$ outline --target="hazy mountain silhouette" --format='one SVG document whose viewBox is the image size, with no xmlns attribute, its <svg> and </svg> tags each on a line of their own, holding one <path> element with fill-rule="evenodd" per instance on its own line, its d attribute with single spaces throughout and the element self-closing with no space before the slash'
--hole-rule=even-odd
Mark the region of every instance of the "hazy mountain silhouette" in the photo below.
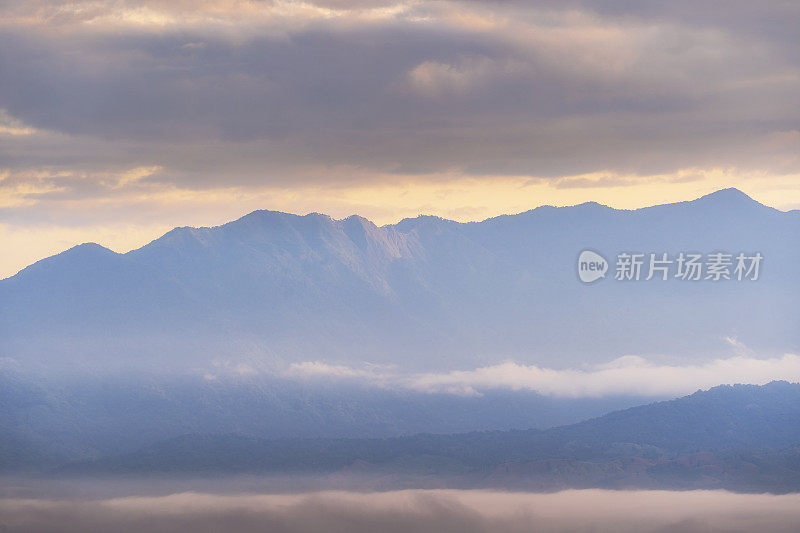
<svg viewBox="0 0 800 533">
<path fill-rule="evenodd" d="M 462 396 L 445 393 L 433 394 L 380 388 L 349 383 L 325 383 L 260 376 L 245 378 L 235 376 L 212 380 L 197 376 L 90 375 L 40 380 L 7 370 L 0 372 L 0 472 L 39 469 L 71 461 L 129 452 L 158 441 L 190 433 L 219 433 L 244 432 L 255 438 L 282 438 L 387 437 L 425 432 L 448 433 L 519 428 L 543 428 L 567 424 L 642 403 L 643 399 L 627 396 L 596 398 L 562 398 L 543 396 L 530 391 L 487 391 L 483 396 Z"/>
<path fill-rule="evenodd" d="M 742 385 L 717 387 L 678 399 L 623 410 L 577 424 L 540 431 L 500 431 L 445 435 L 427 434 L 386 439 L 299 439 L 267 440 L 237 435 L 187 435 L 151 445 L 137 452 L 73 464 L 62 471 L 74 473 L 238 473 L 296 472 L 323 473 L 361 471 L 385 475 L 412 474 L 432 476 L 444 484 L 455 482 L 475 486 L 495 485 L 546 489 L 591 486 L 616 487 L 725 488 L 744 490 L 797 491 L 800 485 L 800 384 L 773 382 L 764 386 Z"/>
<path fill-rule="evenodd" d="M 96 369 L 134 367 L 165 369 L 197 368 L 215 359 L 278 366 L 292 361 L 323 360 L 334 363 L 388 362 L 406 369 L 471 367 L 509 359 L 554 366 L 603 361 L 625 354 L 664 354 L 681 359 L 731 354 L 722 339 L 733 335 L 759 355 L 796 351 L 800 345 L 797 266 L 800 262 L 800 216 L 797 211 L 783 212 L 761 205 L 735 189 L 725 189 L 692 201 L 627 211 L 590 203 L 560 208 L 546 206 L 515 215 L 506 215 L 474 223 L 459 223 L 425 215 L 380 228 L 358 215 L 339 221 L 318 213 L 302 216 L 260 210 L 217 228 L 177 228 L 140 249 L 121 255 L 94 244 L 82 245 L 40 261 L 0 283 L 0 354 L 26 365 L 71 366 L 79 363 Z M 612 263 L 618 252 L 761 252 L 765 258 L 758 282 L 615 282 L 610 275 L 590 286 L 580 284 L 575 273 L 577 254 L 586 247 L 598 251 Z"/>
</svg>

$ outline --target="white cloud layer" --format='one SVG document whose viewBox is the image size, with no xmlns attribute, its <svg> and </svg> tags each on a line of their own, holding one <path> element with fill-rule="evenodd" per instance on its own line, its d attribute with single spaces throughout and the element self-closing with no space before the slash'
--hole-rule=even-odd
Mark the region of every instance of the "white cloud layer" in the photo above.
<svg viewBox="0 0 800 533">
<path fill-rule="evenodd" d="M 39 533 L 49 532 L 142 531 L 146 523 L 146 530 L 164 532 L 191 531 L 199 533 L 217 531 L 257 532 L 268 531 L 279 533 L 325 531 L 357 533 L 366 532 L 436 531 L 440 533 L 519 532 L 535 531 L 543 533 L 572 531 L 656 533 L 669 531 L 677 533 L 726 531 L 733 532 L 768 531 L 778 533 L 795 531 L 800 517 L 800 495 L 735 494 L 719 491 L 621 491 L 583 490 L 544 494 L 446 490 L 406 490 L 389 492 L 361 493 L 340 491 L 296 494 L 245 495 L 221 495 L 190 493 L 94 500 L 0 499 L 3 530 Z"/>
<path fill-rule="evenodd" d="M 367 367 L 355 368 L 318 362 L 293 363 L 287 372 L 288 376 L 309 378 L 348 379 L 386 388 L 400 388 L 429 393 L 449 393 L 463 395 L 480 395 L 482 390 L 501 389 L 534 391 L 549 396 L 577 398 L 628 395 L 660 397 L 683 395 L 722 384 L 764 384 L 774 380 L 800 381 L 800 355 L 786 354 L 780 357 L 762 359 L 743 355 L 696 364 L 676 365 L 655 364 L 639 356 L 625 356 L 605 364 L 576 369 L 555 369 L 510 362 L 468 370 L 462 370 L 439 373 L 405 374 L 392 369 Z"/>
</svg>

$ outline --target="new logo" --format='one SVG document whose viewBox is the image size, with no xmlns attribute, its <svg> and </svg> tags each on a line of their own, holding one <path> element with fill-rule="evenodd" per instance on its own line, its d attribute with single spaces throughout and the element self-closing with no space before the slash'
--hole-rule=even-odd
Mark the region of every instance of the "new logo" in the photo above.
<svg viewBox="0 0 800 533">
<path fill-rule="evenodd" d="M 580 253 L 578 260 L 578 275 L 581 281 L 585 283 L 590 283 L 604 277 L 609 267 L 608 263 L 605 258 L 597 253 L 590 250 L 585 250 Z"/>
</svg>

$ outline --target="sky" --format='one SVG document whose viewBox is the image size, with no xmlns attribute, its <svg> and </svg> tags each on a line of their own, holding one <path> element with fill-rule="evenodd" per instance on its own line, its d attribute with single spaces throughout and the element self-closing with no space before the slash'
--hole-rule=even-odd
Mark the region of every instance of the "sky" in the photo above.
<svg viewBox="0 0 800 533">
<path fill-rule="evenodd" d="M 782 209 L 800 208 L 800 59 L 800 4 L 783 0 L 634 2 L 628 0 L 448 1 L 320 0 L 305 2 L 280 1 L 88 0 L 0 1 L 0 277 L 8 276 L 35 260 L 90 240 L 123 252 L 142 245 L 175 226 L 221 224 L 256 209 L 327 213 L 339 219 L 357 213 L 383 225 L 423 213 L 464 221 L 523 211 L 543 204 L 568 205 L 592 200 L 623 209 L 690 199 L 724 187 L 736 186 L 757 200 Z"/>
</svg>

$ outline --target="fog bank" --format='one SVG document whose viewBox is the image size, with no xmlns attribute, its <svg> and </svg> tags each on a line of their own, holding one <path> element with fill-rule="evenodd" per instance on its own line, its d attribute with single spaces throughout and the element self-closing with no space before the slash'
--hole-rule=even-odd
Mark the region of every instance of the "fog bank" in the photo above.
<svg viewBox="0 0 800 533">
<path fill-rule="evenodd" d="M 443 373 L 403 374 L 394 369 L 381 367 L 353 368 L 316 361 L 292 364 L 288 372 L 289 376 L 359 381 L 382 387 L 414 390 L 418 392 L 478 395 L 487 390 L 526 390 L 549 396 L 569 398 L 590 398 L 620 395 L 659 397 L 681 396 L 722 384 L 749 384 L 762 385 L 774 380 L 796 381 L 800 371 L 800 355 L 785 354 L 779 357 L 763 358 L 740 356 L 714 359 L 706 362 L 681 365 L 658 364 L 639 356 L 624 356 L 603 364 L 585 364 L 580 368 L 557 369 L 510 362 L 468 370 L 455 370 Z"/>
<path fill-rule="evenodd" d="M 188 492 L 163 496 L 142 496 L 95 500 L 0 499 L 0 530 L 6 532 L 90 532 L 112 531 L 122 533 L 146 530 L 152 532 L 270 531 L 280 533 L 320 531 L 351 533 L 378 531 L 386 533 L 413 531 L 457 532 L 536 531 L 543 532 L 582 531 L 605 532 L 704 532 L 795 531 L 800 519 L 800 495 L 746 495 L 715 491 L 616 491 L 586 490 L 544 494 L 444 490 L 438 491 L 409 490 L 377 493 L 336 492 L 257 495 L 219 495 Z"/>
</svg>

